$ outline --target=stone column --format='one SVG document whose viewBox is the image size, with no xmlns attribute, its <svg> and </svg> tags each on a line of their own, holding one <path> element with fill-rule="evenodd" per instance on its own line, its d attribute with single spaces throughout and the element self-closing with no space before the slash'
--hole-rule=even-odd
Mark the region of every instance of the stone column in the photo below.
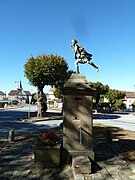
<svg viewBox="0 0 135 180">
<path fill-rule="evenodd" d="M 63 114 L 63 149 L 65 149 L 72 157 L 81 156 L 87 156 L 91 158 L 92 159 L 94 159 L 94 154 L 92 146 L 92 125 L 93 127 L 92 114 L 93 96 L 95 92 L 95 89 L 90 88 L 90 84 L 83 75 L 79 74 L 72 74 L 70 79 L 65 83 L 63 90 L 64 99 Z"/>
</svg>

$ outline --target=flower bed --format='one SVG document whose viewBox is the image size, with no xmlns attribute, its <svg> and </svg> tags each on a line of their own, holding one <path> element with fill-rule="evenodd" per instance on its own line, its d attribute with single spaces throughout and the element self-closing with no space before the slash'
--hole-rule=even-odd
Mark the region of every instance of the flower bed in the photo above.
<svg viewBox="0 0 135 180">
<path fill-rule="evenodd" d="M 35 135 L 34 142 L 34 157 L 35 163 L 43 167 L 50 167 L 59 166 L 60 164 L 60 150 L 62 137 L 54 131 L 49 131 L 51 132 L 46 132 Z"/>
</svg>

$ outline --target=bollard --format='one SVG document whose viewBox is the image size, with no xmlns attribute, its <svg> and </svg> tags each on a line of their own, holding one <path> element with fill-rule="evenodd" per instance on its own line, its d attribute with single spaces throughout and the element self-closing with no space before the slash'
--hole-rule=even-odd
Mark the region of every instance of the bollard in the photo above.
<svg viewBox="0 0 135 180">
<path fill-rule="evenodd" d="M 10 142 L 14 141 L 14 130 L 10 130 L 8 136 L 8 141 Z"/>
</svg>

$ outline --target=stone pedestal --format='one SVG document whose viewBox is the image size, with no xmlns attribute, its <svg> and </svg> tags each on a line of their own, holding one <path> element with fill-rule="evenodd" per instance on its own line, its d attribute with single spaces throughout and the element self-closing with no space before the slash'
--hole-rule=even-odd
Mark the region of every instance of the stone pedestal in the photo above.
<svg viewBox="0 0 135 180">
<path fill-rule="evenodd" d="M 95 95 L 95 89 L 91 89 L 89 82 L 87 82 L 85 76 L 84 76 L 80 74 L 72 74 L 70 79 L 65 83 L 63 90 L 64 99 L 63 114 L 63 149 L 67 149 L 66 150 L 72 157 L 79 156 L 87 156 L 91 158 L 92 159 L 94 159 L 94 155 L 92 145 L 92 124 L 93 126 L 92 117 L 92 108 L 93 102 L 92 104 L 93 98 L 94 93 Z"/>
<path fill-rule="evenodd" d="M 76 156 L 74 157 L 73 157 L 72 161 L 72 165 L 74 173 L 77 174 L 89 174 L 91 171 L 91 164 L 89 158 L 85 156 Z"/>
</svg>

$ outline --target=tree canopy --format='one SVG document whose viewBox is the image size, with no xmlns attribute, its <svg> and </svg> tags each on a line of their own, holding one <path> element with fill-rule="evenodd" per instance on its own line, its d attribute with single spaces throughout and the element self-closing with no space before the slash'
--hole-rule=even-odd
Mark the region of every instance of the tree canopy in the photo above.
<svg viewBox="0 0 135 180">
<path fill-rule="evenodd" d="M 115 103 L 117 99 L 118 100 L 124 98 L 125 94 L 125 92 L 114 89 L 108 89 L 110 90 L 106 93 L 105 97 L 109 100 L 110 103 Z"/>
<path fill-rule="evenodd" d="M 114 89 L 110 89 L 108 85 L 105 85 L 100 82 L 95 82 L 91 83 L 92 88 L 95 88 L 97 91 L 95 97 L 96 102 L 94 103 L 95 107 L 96 108 L 101 107 L 99 108 L 107 107 L 111 110 L 113 106 L 119 107 L 123 107 L 124 105 L 122 100 L 125 96 L 125 92 Z M 108 102 L 104 102 L 104 98 L 106 98 Z"/>
<path fill-rule="evenodd" d="M 108 89 L 110 90 L 106 93 L 105 97 L 109 100 L 110 105 L 110 109 L 114 104 L 115 106 L 115 102 L 116 104 L 118 100 L 120 100 L 125 97 L 125 92 L 114 89 Z"/>
<path fill-rule="evenodd" d="M 96 104 L 98 104 L 102 95 L 105 95 L 109 90 L 109 86 L 107 85 L 105 85 L 100 82 L 92 82 L 91 85 L 93 89 L 94 87 L 97 91 L 95 96 L 96 102 Z"/>
<path fill-rule="evenodd" d="M 37 91 L 38 111 L 38 115 L 36 116 L 42 116 L 42 112 L 43 108 L 42 109 L 43 103 L 43 88 L 47 85 L 56 85 L 60 84 L 67 79 L 68 73 L 68 65 L 63 57 L 57 56 L 59 55 L 52 54 L 48 55 L 44 54 L 42 55 L 38 55 L 38 56 L 34 58 L 33 56 L 29 58 L 24 66 L 24 71 L 25 75 L 29 81 L 31 85 L 37 87 Z"/>
<path fill-rule="evenodd" d="M 30 57 L 25 65 L 24 64 L 25 71 L 24 71 L 27 78 L 32 85 L 38 87 L 43 87 L 46 85 L 54 85 L 61 82 L 62 81 L 64 81 L 67 75 L 66 73 L 68 69 L 68 66 L 64 58 L 61 57 L 57 55 L 52 54 L 50 55 L 42 54 L 44 55 L 38 55 L 35 59 L 34 57 Z"/>
<path fill-rule="evenodd" d="M 62 90 L 63 87 L 66 82 L 70 77 L 72 73 L 76 73 L 74 71 L 70 70 L 67 71 L 67 76 L 64 81 L 62 81 L 59 83 L 55 85 L 56 89 L 54 93 L 54 96 L 57 98 L 62 98 L 63 97 Z"/>
</svg>

